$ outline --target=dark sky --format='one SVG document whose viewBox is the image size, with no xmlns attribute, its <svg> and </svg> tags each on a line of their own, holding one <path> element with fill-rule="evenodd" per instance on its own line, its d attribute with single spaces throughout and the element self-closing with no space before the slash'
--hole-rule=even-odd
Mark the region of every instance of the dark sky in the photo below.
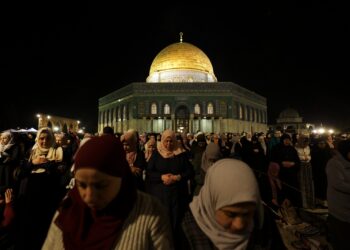
<svg viewBox="0 0 350 250">
<path fill-rule="evenodd" d="M 334 4 L 305 3 L 301 5 L 290 1 L 277 5 L 269 1 L 259 1 L 258 5 L 251 3 L 233 6 L 215 6 L 216 1 L 206 7 L 178 3 L 169 5 L 139 6 L 137 2 L 124 3 L 130 7 L 106 4 L 101 2 L 80 4 L 48 1 L 43 2 L 27 1 L 20 4 L 15 1 L 0 4 L 1 49 L 0 64 L 2 114 L 0 129 L 19 126 L 28 127 L 36 125 L 35 114 L 39 112 L 70 117 L 80 119 L 89 130 L 95 131 L 97 124 L 97 108 L 98 98 L 131 82 L 144 82 L 148 74 L 150 66 L 157 53 L 170 44 L 178 41 L 180 31 L 184 32 L 184 41 L 194 44 L 205 52 L 211 61 L 218 81 L 231 81 L 267 97 L 269 123 L 273 123 L 280 112 L 288 106 L 297 109 L 306 121 L 346 127 L 350 127 L 349 111 L 350 99 L 346 90 L 349 80 L 348 72 L 349 48 L 349 20 L 346 7 Z"/>
</svg>

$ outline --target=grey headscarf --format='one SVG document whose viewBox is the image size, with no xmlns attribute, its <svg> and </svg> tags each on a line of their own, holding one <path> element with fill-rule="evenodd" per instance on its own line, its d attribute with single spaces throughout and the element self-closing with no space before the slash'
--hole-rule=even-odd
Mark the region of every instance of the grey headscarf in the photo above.
<svg viewBox="0 0 350 250">
<path fill-rule="evenodd" d="M 207 172 L 209 168 L 209 167 L 213 165 L 213 163 L 222 158 L 222 154 L 221 154 L 219 145 L 212 142 L 208 144 L 202 156 L 201 168 L 202 168 L 204 172 Z"/>
<path fill-rule="evenodd" d="M 260 204 L 260 198 L 258 186 L 254 174 L 248 165 L 241 161 L 233 159 L 224 159 L 217 162 L 210 167 L 206 175 L 205 182 L 198 196 L 194 197 L 190 205 L 190 208 L 195 219 L 198 225 L 201 229 L 209 238 L 216 247 L 221 250 L 231 249 L 240 250 L 245 250 L 248 244 L 249 237 L 254 225 L 252 224 L 248 231 L 244 234 L 233 234 L 226 231 L 215 219 L 215 212 L 219 209 L 226 206 L 246 202 L 252 202 L 257 204 L 258 208 Z"/>
</svg>

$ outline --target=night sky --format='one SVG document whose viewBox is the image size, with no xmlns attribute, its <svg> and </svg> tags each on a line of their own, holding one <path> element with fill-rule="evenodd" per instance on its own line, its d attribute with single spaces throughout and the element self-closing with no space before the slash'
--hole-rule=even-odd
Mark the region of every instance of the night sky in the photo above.
<svg viewBox="0 0 350 250">
<path fill-rule="evenodd" d="M 179 32 L 184 32 L 184 41 L 191 43 L 203 50 L 211 61 L 218 81 L 231 81 L 266 97 L 268 101 L 268 113 L 269 123 L 275 123 L 277 115 L 284 109 L 290 107 L 297 109 L 305 121 L 334 126 L 341 128 L 350 127 L 350 118 L 349 113 L 350 99 L 345 89 L 349 81 L 348 71 L 349 49 L 349 19 L 346 7 L 333 4 L 309 4 L 302 2 L 302 6 L 291 1 L 276 5 L 269 1 L 259 1 L 259 4 L 248 3 L 244 5 L 226 6 L 222 4 L 215 6 L 216 2 L 206 7 L 178 3 L 167 6 L 138 6 L 137 2 L 123 3 L 130 6 L 126 7 L 99 2 L 82 4 L 46 1 L 42 2 L 28 1 L 20 4 L 15 1 L 7 1 L 11 3 L 1 3 L 0 12 L 1 37 L 0 42 L 1 54 L 0 58 L 1 100 L 2 111 L 0 123 L 0 128 L 36 126 L 36 114 L 40 112 L 79 119 L 88 130 L 96 132 L 98 98 L 132 82 L 145 82 L 153 59 L 166 46 L 179 41 Z"/>
</svg>

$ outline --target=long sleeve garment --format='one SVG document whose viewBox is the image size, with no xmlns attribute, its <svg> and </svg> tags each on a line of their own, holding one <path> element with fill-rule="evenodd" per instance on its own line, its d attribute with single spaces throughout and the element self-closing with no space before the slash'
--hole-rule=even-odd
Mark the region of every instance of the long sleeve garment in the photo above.
<svg viewBox="0 0 350 250">
<path fill-rule="evenodd" d="M 158 201 L 152 197 L 142 192 L 138 192 L 136 203 L 125 221 L 115 246 L 113 249 L 117 250 L 146 250 L 150 249 L 163 250 L 173 249 L 173 243 L 169 223 L 164 213 L 164 209 Z M 46 239 L 42 248 L 44 250 L 63 250 L 64 246 L 62 236 L 62 232 L 58 226 L 54 222 L 58 215 L 57 212 L 51 225 Z"/>
</svg>

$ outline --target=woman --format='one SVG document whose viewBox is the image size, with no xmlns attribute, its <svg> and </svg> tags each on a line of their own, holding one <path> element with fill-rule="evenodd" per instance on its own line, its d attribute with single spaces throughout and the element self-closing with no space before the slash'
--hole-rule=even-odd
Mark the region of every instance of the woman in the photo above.
<svg viewBox="0 0 350 250">
<path fill-rule="evenodd" d="M 260 210 L 260 199 L 258 187 L 254 174 L 247 164 L 241 161 L 233 159 L 223 159 L 211 166 L 207 172 L 204 184 L 198 196 L 195 196 L 190 205 L 190 210 L 186 214 L 182 224 L 185 234 L 191 249 L 234 249 L 236 250 L 247 249 L 251 234 L 254 227 L 254 217 Z"/>
<path fill-rule="evenodd" d="M 176 242 L 178 243 L 177 237 L 181 231 L 181 221 L 184 213 L 188 205 L 190 197 L 188 189 L 187 181 L 193 178 L 193 168 L 186 155 L 178 148 L 175 133 L 171 130 L 166 130 L 162 133 L 161 142 L 158 147 L 158 151 L 154 153 L 148 163 L 147 172 L 147 178 L 149 178 L 149 192 L 160 200 L 167 210 L 171 223 Z"/>
<path fill-rule="evenodd" d="M 139 190 L 144 191 L 145 187 L 145 185 L 143 179 L 143 171 L 145 170 L 147 163 L 145 159 L 144 153 L 139 149 L 138 144 L 138 136 L 136 131 L 132 129 L 130 129 L 120 137 L 120 139 L 123 145 L 123 147 L 126 153 L 126 158 L 132 173 L 133 173 L 134 179 L 136 182 L 137 187 Z"/>
<path fill-rule="evenodd" d="M 154 249 L 172 249 L 172 244 L 169 224 L 160 203 L 150 196 L 138 191 L 132 179 L 133 177 L 122 146 L 119 140 L 110 134 L 88 140 L 78 151 L 75 160 L 75 187 L 70 191 L 55 215 L 50 227 L 47 237 L 42 249 L 131 249 L 135 250 Z"/>
<path fill-rule="evenodd" d="M 6 188 L 12 188 L 14 185 L 13 172 L 15 168 L 19 165 L 20 151 L 18 146 L 15 142 L 13 134 L 8 131 L 4 131 L 6 132 L 1 133 L 0 142 L 0 193 L 5 193 Z"/>
<path fill-rule="evenodd" d="M 311 164 L 311 151 L 309 145 L 309 139 L 307 135 L 300 134 L 295 145 L 295 148 L 298 154 L 300 161 L 300 165 L 299 178 L 301 194 L 303 208 L 313 209 L 315 205 L 315 201 L 314 186 L 312 173 L 313 173 L 312 169 L 313 167 Z"/>
<path fill-rule="evenodd" d="M 16 249 L 38 249 L 43 243 L 53 215 L 59 203 L 63 197 L 63 194 L 60 185 L 61 175 L 59 168 L 63 159 L 63 152 L 61 147 L 55 147 L 55 139 L 52 130 L 47 127 L 43 127 L 37 133 L 36 142 L 32 149 L 27 165 L 23 167 L 25 176 L 21 181 L 18 200 L 19 214 L 19 222 L 18 237 Z"/>
<path fill-rule="evenodd" d="M 149 139 L 145 145 L 145 149 L 144 153 L 146 162 L 148 162 L 150 159 L 152 155 L 157 149 L 156 141 L 154 137 L 153 139 L 151 136 L 150 141 Z"/>
<path fill-rule="evenodd" d="M 290 134 L 283 134 L 280 139 L 280 143 L 275 146 L 274 147 L 271 153 L 271 161 L 279 164 L 280 168 L 279 173 L 279 177 L 283 185 L 281 194 L 281 198 L 283 201 L 281 205 L 301 207 L 301 196 L 298 190 L 299 184 L 298 178 L 298 174 L 300 167 L 300 160 L 298 154 L 296 150 L 292 144 L 292 140 Z"/>
<path fill-rule="evenodd" d="M 223 158 L 219 145 L 212 142 L 207 145 L 207 146 L 203 154 L 202 153 L 202 158 L 200 172 L 199 176 L 197 176 L 196 182 L 196 186 L 194 191 L 194 195 L 198 195 L 200 190 L 204 183 L 205 177 L 206 174 L 209 168 L 210 167 L 218 160 L 222 158 Z"/>
</svg>

